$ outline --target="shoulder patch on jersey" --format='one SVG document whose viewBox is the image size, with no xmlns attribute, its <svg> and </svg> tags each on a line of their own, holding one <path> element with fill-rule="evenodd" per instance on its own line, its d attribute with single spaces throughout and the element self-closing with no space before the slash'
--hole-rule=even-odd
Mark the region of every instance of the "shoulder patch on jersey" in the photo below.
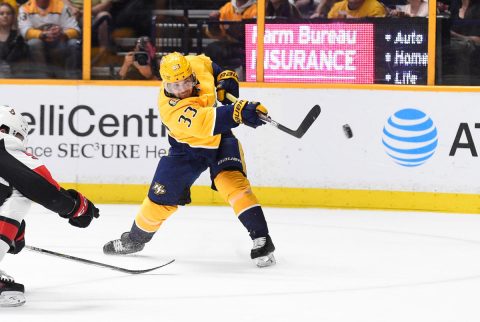
<svg viewBox="0 0 480 322">
<path fill-rule="evenodd" d="M 162 195 L 166 193 L 166 191 L 165 186 L 157 182 L 154 182 L 154 184 L 152 188 L 154 194 L 157 195 Z"/>
<path fill-rule="evenodd" d="M 181 100 L 177 98 L 173 98 L 169 100 L 169 104 L 170 106 L 174 106 Z"/>
</svg>

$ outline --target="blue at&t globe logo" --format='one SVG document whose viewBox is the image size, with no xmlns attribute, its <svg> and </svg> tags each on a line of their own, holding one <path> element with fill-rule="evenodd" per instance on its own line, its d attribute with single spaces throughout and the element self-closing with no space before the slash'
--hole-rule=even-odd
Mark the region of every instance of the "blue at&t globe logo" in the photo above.
<svg viewBox="0 0 480 322">
<path fill-rule="evenodd" d="M 438 139 L 437 130 L 433 122 L 428 115 L 418 109 L 407 108 L 398 111 L 390 117 L 383 129 L 383 134 L 382 141 L 388 155 L 397 163 L 403 166 L 410 167 L 419 166 L 428 160 L 434 153 L 438 144 Z"/>
</svg>

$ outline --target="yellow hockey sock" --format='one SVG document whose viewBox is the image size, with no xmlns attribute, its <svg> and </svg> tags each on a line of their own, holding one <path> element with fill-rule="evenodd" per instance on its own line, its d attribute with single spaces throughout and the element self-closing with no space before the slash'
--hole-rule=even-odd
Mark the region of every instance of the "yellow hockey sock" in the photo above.
<svg viewBox="0 0 480 322">
<path fill-rule="evenodd" d="M 164 221 L 177 210 L 178 206 L 159 205 L 153 202 L 147 197 L 145 197 L 139 212 L 136 216 L 135 220 L 135 224 L 141 229 L 147 232 L 152 233 L 156 232 Z"/>
</svg>

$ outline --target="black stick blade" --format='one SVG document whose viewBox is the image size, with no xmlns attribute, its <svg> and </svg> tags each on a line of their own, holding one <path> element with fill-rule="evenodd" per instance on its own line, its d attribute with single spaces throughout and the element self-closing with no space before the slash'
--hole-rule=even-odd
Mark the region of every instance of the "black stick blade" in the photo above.
<svg viewBox="0 0 480 322">
<path fill-rule="evenodd" d="M 174 259 L 161 265 L 152 268 L 144 269 L 129 269 L 117 266 L 107 264 L 69 255 L 56 252 L 33 246 L 25 245 L 25 248 L 32 251 L 61 258 L 69 260 L 77 261 L 82 263 L 96 266 L 122 272 L 130 274 L 140 274 L 149 272 L 160 268 L 168 265 L 174 262 Z"/>
<path fill-rule="evenodd" d="M 285 127 L 284 125 L 278 124 L 278 128 L 283 131 L 292 135 L 298 138 L 301 138 L 308 130 L 321 113 L 321 109 L 319 105 L 315 105 L 308 113 L 300 125 L 297 130 L 294 131 Z"/>
<path fill-rule="evenodd" d="M 315 105 L 309 112 L 297 130 L 297 133 L 302 136 L 306 133 L 306 132 L 311 126 L 320 114 L 321 113 L 321 109 L 319 105 Z"/>
</svg>

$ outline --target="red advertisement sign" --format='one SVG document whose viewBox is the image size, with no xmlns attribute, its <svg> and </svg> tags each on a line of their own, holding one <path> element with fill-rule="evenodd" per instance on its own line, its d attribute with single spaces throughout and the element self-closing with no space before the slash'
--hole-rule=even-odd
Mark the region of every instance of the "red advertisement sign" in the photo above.
<svg viewBox="0 0 480 322">
<path fill-rule="evenodd" d="M 369 84 L 374 83 L 374 25 L 369 23 L 363 24 L 333 23 L 335 24 L 266 24 L 264 42 L 264 82 L 341 83 L 354 83 Z M 256 60 L 257 28 L 255 24 L 246 24 L 246 81 L 256 81 Z"/>
</svg>

